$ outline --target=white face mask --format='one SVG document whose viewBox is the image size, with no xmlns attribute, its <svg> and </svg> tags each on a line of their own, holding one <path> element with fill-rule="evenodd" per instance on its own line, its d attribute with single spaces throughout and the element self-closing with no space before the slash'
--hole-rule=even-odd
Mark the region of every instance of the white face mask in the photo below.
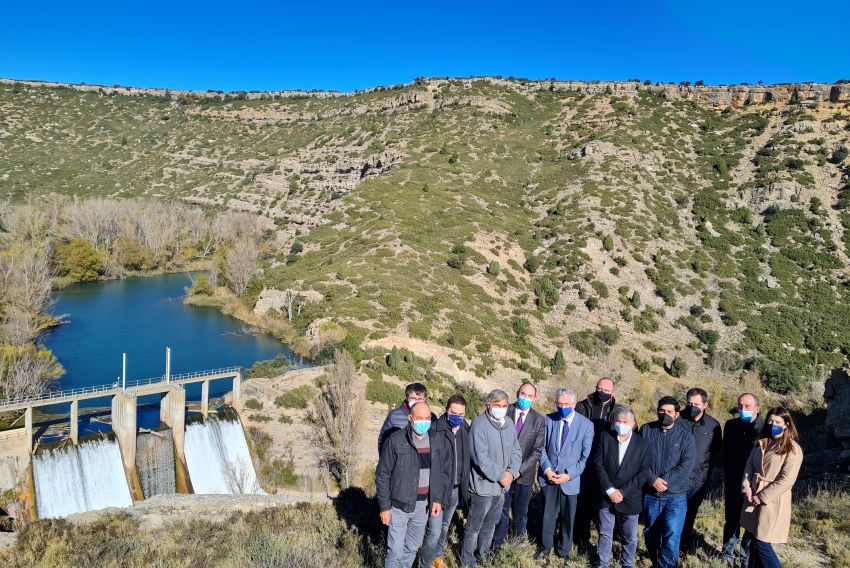
<svg viewBox="0 0 850 568">
<path fill-rule="evenodd" d="M 494 419 L 498 420 L 502 420 L 505 418 L 507 411 L 507 407 L 503 408 L 491 407 L 490 412 Z"/>
<path fill-rule="evenodd" d="M 627 434 L 632 431 L 632 427 L 630 425 L 621 423 L 615 423 L 614 428 L 618 435 L 623 436 Z"/>
</svg>

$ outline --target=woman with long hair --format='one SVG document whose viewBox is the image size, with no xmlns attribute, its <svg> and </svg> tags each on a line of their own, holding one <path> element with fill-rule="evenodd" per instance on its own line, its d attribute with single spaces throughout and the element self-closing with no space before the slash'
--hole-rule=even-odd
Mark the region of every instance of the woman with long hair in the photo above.
<svg viewBox="0 0 850 568">
<path fill-rule="evenodd" d="M 784 407 L 776 407 L 769 410 L 760 435 L 746 465 L 742 486 L 745 501 L 741 516 L 741 526 L 753 537 L 749 565 L 761 568 L 781 568 L 781 563 L 773 548 L 773 544 L 787 542 L 792 514 L 792 487 L 796 480 L 803 460 L 803 453 L 798 441 L 798 433 L 790 413 Z"/>
</svg>

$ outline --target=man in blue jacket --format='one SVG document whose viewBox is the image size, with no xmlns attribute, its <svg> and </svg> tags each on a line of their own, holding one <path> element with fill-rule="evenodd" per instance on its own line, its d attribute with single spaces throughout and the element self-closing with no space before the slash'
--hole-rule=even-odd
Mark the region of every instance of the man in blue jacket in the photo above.
<svg viewBox="0 0 850 568">
<path fill-rule="evenodd" d="M 576 508 L 580 485 L 580 477 L 584 471 L 592 451 L 594 427 L 592 422 L 574 411 L 576 400 L 575 390 L 559 389 L 555 393 L 556 410 L 546 416 L 546 430 L 544 450 L 541 456 L 539 481 L 544 497 L 544 509 L 541 548 L 535 556 L 535 560 L 544 560 L 554 547 L 554 534 L 557 522 L 560 521 L 560 536 L 556 553 L 567 562 L 571 551 Z"/>
<path fill-rule="evenodd" d="M 387 415 L 379 433 L 378 440 L 378 452 L 380 456 L 385 440 L 396 431 L 406 429 L 408 424 L 410 411 L 411 407 L 418 402 L 427 402 L 427 389 L 422 383 L 411 383 L 406 386 L 405 391 L 405 399 L 400 406 L 393 409 Z M 436 416 L 432 416 L 432 421 L 436 421 Z"/>
<path fill-rule="evenodd" d="M 674 397 L 666 396 L 660 399 L 657 406 L 658 420 L 644 425 L 639 432 L 650 448 L 651 474 L 646 487 L 643 506 L 645 518 L 644 538 L 654 568 L 675 568 L 678 564 L 680 539 L 687 510 L 687 494 L 695 452 L 693 435 L 678 422 L 680 408 L 679 403 Z"/>
</svg>

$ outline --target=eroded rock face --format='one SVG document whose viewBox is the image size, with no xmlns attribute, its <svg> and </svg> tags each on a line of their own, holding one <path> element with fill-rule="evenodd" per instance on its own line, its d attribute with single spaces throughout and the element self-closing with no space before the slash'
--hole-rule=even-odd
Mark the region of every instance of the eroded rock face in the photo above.
<svg viewBox="0 0 850 568">
<path fill-rule="evenodd" d="M 827 417 L 826 422 L 833 436 L 843 448 L 850 449 L 850 400 L 850 364 L 846 363 L 842 368 L 833 369 L 831 375 L 824 385 L 824 399 L 827 403 Z"/>
<path fill-rule="evenodd" d="M 253 310 L 256 315 L 264 315 L 270 310 L 277 310 L 285 314 L 290 293 L 296 297 L 296 303 L 314 303 L 319 302 L 323 299 L 323 295 L 319 292 L 311 290 L 281 290 L 265 288 L 261 291 Z"/>
</svg>

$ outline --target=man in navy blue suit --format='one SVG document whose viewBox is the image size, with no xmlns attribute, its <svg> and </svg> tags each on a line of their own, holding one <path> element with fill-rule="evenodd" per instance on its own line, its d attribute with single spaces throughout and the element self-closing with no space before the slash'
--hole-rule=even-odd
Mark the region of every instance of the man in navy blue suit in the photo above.
<svg viewBox="0 0 850 568">
<path fill-rule="evenodd" d="M 539 482 L 544 496 L 544 509 L 541 548 L 534 557 L 538 560 L 546 559 L 554 546 L 554 534 L 557 522 L 560 521 L 560 536 L 557 547 L 557 554 L 567 562 L 571 551 L 577 499 L 580 488 L 580 478 L 591 454 L 594 434 L 593 422 L 573 411 L 577 402 L 575 391 L 566 389 L 558 389 L 555 394 L 556 410 L 546 416 L 546 433 L 544 450 L 541 457 Z"/>
</svg>

